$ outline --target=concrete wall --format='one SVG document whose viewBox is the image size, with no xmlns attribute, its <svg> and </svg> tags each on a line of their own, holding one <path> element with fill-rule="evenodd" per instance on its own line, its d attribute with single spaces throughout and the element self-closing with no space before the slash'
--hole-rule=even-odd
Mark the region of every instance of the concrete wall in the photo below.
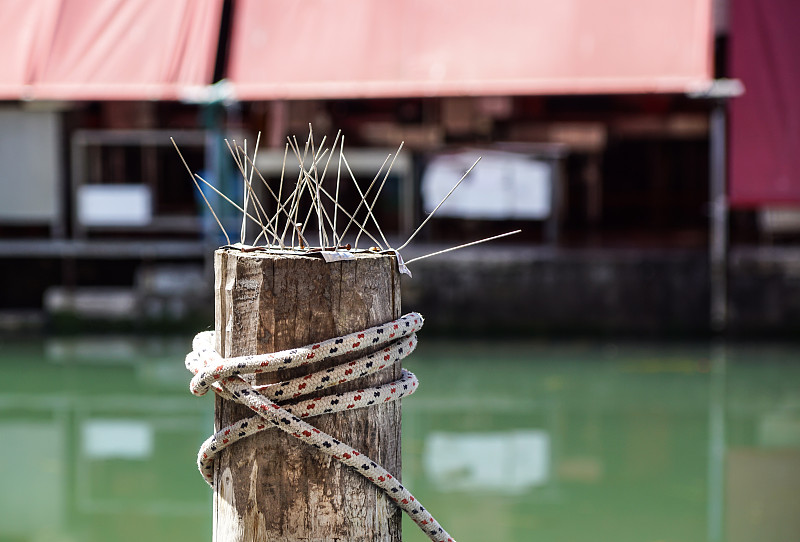
<svg viewBox="0 0 800 542">
<path fill-rule="evenodd" d="M 777 336 L 794 339 L 800 339 L 800 248 L 780 247 L 763 247 L 748 249 L 739 249 L 732 251 L 729 260 L 729 330 L 732 335 L 756 335 Z"/>
<path fill-rule="evenodd" d="M 403 305 L 406 310 L 417 310 L 426 316 L 426 327 L 448 332 L 482 332 L 530 335 L 576 334 L 674 337 L 709 335 L 709 273 L 707 252 L 703 250 L 656 250 L 650 251 L 525 248 L 510 249 L 485 246 L 471 251 L 457 251 L 410 264 L 415 277 L 403 279 Z M 767 247 L 763 248 L 733 248 L 730 253 L 728 273 L 728 337 L 761 337 L 800 338 L 800 248 Z"/>
<path fill-rule="evenodd" d="M 488 245 L 449 253 L 410 264 L 414 276 L 402 278 L 403 310 L 417 310 L 425 316 L 427 331 L 468 334 L 487 333 L 522 336 L 597 335 L 657 338 L 704 336 L 709 334 L 709 277 L 708 258 L 706 250 L 642 250 L 515 248 Z M 767 337 L 800 339 L 800 248 L 735 248 L 730 253 L 728 273 L 729 299 L 728 337 Z M 129 317 L 151 319 L 160 323 L 189 317 L 194 325 L 205 326 L 213 314 L 211 278 L 200 272 L 198 265 L 190 274 L 181 266 L 163 266 L 156 270 L 147 265 L 136 275 L 133 286 L 120 286 L 136 297 L 136 311 L 123 311 Z M 403 251 L 406 261 L 419 254 L 410 248 Z M 51 314 L 65 312 L 51 305 L 46 307 Z M 418 247 L 426 253 L 443 247 Z M 107 310 L 112 308 L 108 299 L 101 304 Z"/>
<path fill-rule="evenodd" d="M 466 332 L 501 332 L 532 334 L 574 333 L 607 334 L 687 335 L 707 332 L 709 308 L 708 267 L 704 251 L 633 251 L 555 250 L 531 248 L 512 249 L 483 247 L 472 251 L 458 251 L 410 264 L 415 277 L 403 281 L 403 305 L 406 310 L 419 310 L 426 318 L 427 326 L 445 331 L 454 331 L 462 325 Z"/>
</svg>

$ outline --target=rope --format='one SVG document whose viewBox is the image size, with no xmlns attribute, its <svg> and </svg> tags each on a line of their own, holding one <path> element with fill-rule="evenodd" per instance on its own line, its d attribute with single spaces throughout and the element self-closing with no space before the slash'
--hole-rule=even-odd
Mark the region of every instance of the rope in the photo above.
<svg viewBox="0 0 800 542">
<path fill-rule="evenodd" d="M 390 366 L 408 356 L 417 346 L 416 332 L 423 326 L 423 317 L 417 313 L 409 313 L 394 321 L 354 333 L 298 348 L 267 354 L 244 356 L 224 359 L 215 350 L 214 331 L 201 332 L 193 339 L 193 350 L 186 358 L 186 366 L 194 375 L 189 386 L 193 395 L 202 396 L 210 389 L 225 399 L 240 402 L 258 414 L 237 422 L 220 430 L 205 441 L 198 452 L 198 468 L 212 488 L 214 460 L 221 451 L 236 442 L 261 431 L 276 427 L 350 467 L 381 489 L 435 542 L 454 542 L 452 538 L 406 488 L 384 468 L 359 451 L 325 433 L 302 419 L 322 414 L 344 411 L 396 400 L 415 392 L 419 382 L 414 374 L 404 369 L 398 380 L 377 387 L 324 396 L 318 396 L 288 405 L 282 405 L 280 401 L 293 400 L 373 373 Z M 330 368 L 278 383 L 256 386 L 245 380 L 244 376 L 303 366 L 378 346 L 385 347 L 376 352 Z"/>
</svg>

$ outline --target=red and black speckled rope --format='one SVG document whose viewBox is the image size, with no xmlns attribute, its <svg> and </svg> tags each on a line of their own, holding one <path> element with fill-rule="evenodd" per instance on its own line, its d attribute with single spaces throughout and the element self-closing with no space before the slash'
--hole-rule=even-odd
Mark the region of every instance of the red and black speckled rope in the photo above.
<svg viewBox="0 0 800 542">
<path fill-rule="evenodd" d="M 281 352 L 223 359 L 214 350 L 214 332 L 202 332 L 195 337 L 192 352 L 186 357 L 186 366 L 194 375 L 189 387 L 194 395 L 204 395 L 210 388 L 224 398 L 242 403 L 258 414 L 221 429 L 202 445 L 198 455 L 198 468 L 208 483 L 212 484 L 214 459 L 224 448 L 252 434 L 275 427 L 310 445 L 355 470 L 385 492 L 434 542 L 454 542 L 452 538 L 402 484 L 381 466 L 362 453 L 326 434 L 303 419 L 317 415 L 348 410 L 396 400 L 415 392 L 418 382 L 414 374 L 404 369 L 399 380 L 381 386 L 326 396 L 316 396 L 285 407 L 280 406 L 280 401 L 314 394 L 326 388 L 359 378 L 391 366 L 411 353 L 417 345 L 416 331 L 423 326 L 423 317 L 417 313 L 409 313 L 397 320 L 344 336 Z M 241 377 L 288 368 L 302 366 L 373 347 L 385 345 L 383 349 L 355 360 L 287 381 L 261 386 L 254 386 Z"/>
</svg>

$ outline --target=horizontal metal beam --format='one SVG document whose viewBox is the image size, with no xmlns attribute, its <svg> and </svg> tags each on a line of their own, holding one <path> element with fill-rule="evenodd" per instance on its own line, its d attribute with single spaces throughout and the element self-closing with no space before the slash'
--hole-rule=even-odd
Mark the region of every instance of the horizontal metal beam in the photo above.
<svg viewBox="0 0 800 542">
<path fill-rule="evenodd" d="M 0 240 L 0 258 L 77 258 L 92 259 L 96 258 L 117 259 L 187 259 L 202 258 L 213 252 L 215 247 L 201 241 L 139 241 L 117 240 L 70 240 L 48 239 L 34 239 L 30 240 Z"/>
</svg>

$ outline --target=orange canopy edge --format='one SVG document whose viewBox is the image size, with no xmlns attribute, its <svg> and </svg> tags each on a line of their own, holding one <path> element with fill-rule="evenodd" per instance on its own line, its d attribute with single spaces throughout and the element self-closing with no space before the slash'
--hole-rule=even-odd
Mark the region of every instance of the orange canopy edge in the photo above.
<svg viewBox="0 0 800 542">
<path fill-rule="evenodd" d="M 276 0 L 236 0 L 227 75 L 239 100 L 354 98 L 487 95 L 655 93 L 685 93 L 708 87 L 712 79 L 712 43 L 711 0 L 572 0 L 405 0 L 401 2 L 362 0 L 307 0 L 299 3 Z"/>
<path fill-rule="evenodd" d="M 3 15 L 0 19 L 0 39 L 4 60 L 0 65 L 0 100 L 179 100 L 193 88 L 211 84 L 218 43 L 223 0 L 29 0 L 3 0 Z"/>
</svg>

